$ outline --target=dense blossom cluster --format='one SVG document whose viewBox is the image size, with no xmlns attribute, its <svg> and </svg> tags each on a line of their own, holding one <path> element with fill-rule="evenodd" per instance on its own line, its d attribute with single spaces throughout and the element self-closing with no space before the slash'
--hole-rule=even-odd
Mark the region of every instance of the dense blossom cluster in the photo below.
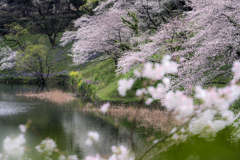
<svg viewBox="0 0 240 160">
<path fill-rule="evenodd" d="M 70 31 L 66 31 L 61 39 L 62 44 L 63 46 L 70 42 L 74 40 L 74 43 L 72 47 L 72 52 L 71 56 L 73 57 L 73 62 L 76 64 L 80 64 L 85 62 L 90 61 L 94 58 L 100 58 L 100 59 L 108 57 L 119 58 L 119 52 L 118 48 L 121 43 L 125 43 L 131 36 L 130 30 L 122 24 L 122 17 L 127 17 L 127 12 L 126 10 L 129 6 L 129 2 L 123 0 L 115 1 L 110 0 L 106 2 L 102 2 L 100 6 L 95 9 L 95 15 L 90 17 L 90 16 L 86 17 L 84 16 L 75 21 L 75 26 L 78 30 L 76 32 Z"/>
<path fill-rule="evenodd" d="M 138 78 L 142 77 L 156 81 L 157 80 L 162 80 L 164 84 L 159 84 L 156 88 L 152 86 L 148 86 L 148 88 L 144 88 L 136 90 L 136 96 L 140 96 L 144 94 L 148 94 L 152 97 L 146 100 L 146 105 L 150 105 L 153 100 L 156 99 L 162 99 L 167 91 L 169 90 L 170 84 L 170 79 L 166 77 L 163 76 L 166 74 L 173 73 L 177 72 L 177 69 L 178 65 L 174 62 L 170 61 L 171 57 L 169 56 L 165 56 L 162 60 L 162 64 L 160 64 L 156 63 L 153 67 L 153 64 L 148 62 L 144 66 L 142 70 L 143 71 L 136 70 L 134 71 L 134 75 Z M 118 91 L 121 96 L 125 96 L 127 90 L 131 89 L 133 84 L 134 84 L 134 79 L 125 80 L 127 79 L 121 79 L 123 80 L 119 80 L 118 85 L 119 83 Z"/>
<path fill-rule="evenodd" d="M 230 68 L 234 61 L 239 60 L 239 43 L 240 15 L 238 10 L 240 3 L 236 0 L 214 0 L 206 1 L 192 0 L 190 4 L 190 2 L 185 5 L 193 10 L 183 12 L 182 16 L 172 18 L 167 20 L 167 23 L 162 24 L 156 31 L 154 35 L 148 37 L 146 40 L 149 39 L 146 43 L 140 43 L 135 49 L 125 52 L 119 61 L 117 72 L 120 73 L 126 73 L 132 68 L 139 65 L 140 63 L 148 61 L 160 61 L 152 56 L 156 56 L 160 57 L 164 54 L 168 54 L 172 56 L 175 61 L 179 62 L 179 67 L 175 77 L 172 80 L 171 89 L 177 90 L 181 87 L 184 87 L 184 93 L 192 93 L 192 90 L 195 85 L 210 85 L 216 83 L 215 79 L 221 79 L 220 83 L 225 83 L 227 78 L 232 76 Z"/>
<path fill-rule="evenodd" d="M 177 52 L 173 53 L 173 56 L 181 56 L 186 59 L 182 62 L 178 72 L 178 79 L 175 80 L 175 84 L 183 86 L 187 89 L 191 86 L 198 85 L 212 84 L 215 79 L 220 77 L 227 78 L 231 76 L 231 72 L 230 68 L 234 61 L 240 58 L 238 54 L 239 46 L 238 44 L 239 40 L 239 30 L 240 18 L 239 9 L 240 5 L 239 1 L 235 0 L 219 0 L 203 1 L 193 0 L 191 4 L 193 11 L 187 12 L 185 20 L 188 26 L 181 29 L 193 35 L 192 36 L 188 35 L 189 39 L 183 45 L 184 49 Z M 173 89 L 179 88 L 175 85 Z"/>
<path fill-rule="evenodd" d="M 188 135 L 198 135 L 205 138 L 210 139 L 216 136 L 216 133 L 233 123 L 235 119 L 233 112 L 229 108 L 230 104 L 237 100 L 240 95 L 240 86 L 236 84 L 236 83 L 240 77 L 240 67 L 239 62 L 235 62 L 232 69 L 234 73 L 234 78 L 229 85 L 224 88 L 214 88 L 204 89 L 200 86 L 195 86 L 195 95 L 192 97 L 194 98 L 186 96 L 182 91 L 168 91 L 170 82 L 170 79 L 166 78 L 164 74 L 172 73 L 177 71 L 177 66 L 176 62 L 170 61 L 170 57 L 167 56 L 163 58 L 162 64 L 155 64 L 155 69 L 152 64 L 146 63 L 141 73 L 137 70 L 134 72 L 137 77 L 145 77 L 151 80 L 162 80 L 163 84 L 160 83 L 155 89 L 153 86 L 145 86 L 144 88 L 137 90 L 136 95 L 139 96 L 144 95 L 147 97 L 145 103 L 149 105 L 155 99 L 159 99 L 165 106 L 168 110 L 172 110 L 175 114 L 175 118 L 187 124 L 179 131 L 175 127 L 172 131 L 174 140 L 185 140 Z M 198 99 L 204 101 L 198 105 L 194 105 L 194 99 Z M 129 84 L 127 80 L 120 80 L 126 84 L 120 83 L 120 88 Z M 158 73 L 154 72 L 158 69 Z M 128 89 L 132 87 L 129 85 Z"/>
<path fill-rule="evenodd" d="M 146 43 L 150 33 L 142 33 L 149 29 L 152 26 L 156 28 L 162 23 L 166 22 L 167 18 L 175 14 L 181 14 L 183 11 L 185 2 L 181 0 L 164 0 L 160 1 L 152 0 L 106 0 L 108 1 L 103 1 L 93 10 L 95 15 L 91 16 L 83 16 L 74 22 L 77 29 L 77 31 L 66 31 L 61 39 L 62 44 L 63 46 L 72 41 L 74 41 L 72 49 L 73 54 L 71 54 L 74 63 L 79 64 L 86 62 L 99 57 L 103 58 L 110 57 L 118 60 L 124 54 L 130 56 L 132 61 L 140 61 L 152 55 L 148 54 L 150 53 L 154 54 L 157 52 L 151 52 L 150 50 L 152 42 L 147 46 L 138 46 L 143 49 L 148 47 L 148 52 L 142 56 L 141 54 L 137 54 L 140 56 L 135 56 L 131 57 L 132 53 L 135 49 L 134 44 L 142 44 Z M 134 31 L 125 26 L 132 26 L 131 21 L 127 16 L 128 11 L 134 13 L 138 22 L 137 26 L 137 30 L 140 30 L 141 34 L 134 34 Z M 128 20 L 127 25 L 123 23 L 123 18 Z M 130 64 L 124 67 L 132 67 L 129 57 L 128 59 Z M 130 46 L 134 48 L 129 51 Z M 123 63 L 118 66 L 122 68 Z M 124 58 L 119 62 L 121 63 Z"/>
<path fill-rule="evenodd" d="M 161 28 L 155 34 L 151 36 L 147 35 L 148 33 L 146 32 L 141 34 L 141 40 L 136 40 L 139 44 L 136 48 L 126 52 L 123 55 L 120 59 L 118 65 L 118 69 L 115 71 L 118 73 L 125 73 L 129 71 L 132 68 L 139 65 L 140 63 L 155 59 L 151 57 L 157 54 L 160 58 L 163 55 L 171 55 L 176 49 L 177 48 L 181 46 L 184 41 L 185 43 L 185 36 L 183 37 L 177 34 L 177 33 L 181 33 L 185 25 L 184 21 L 178 20 L 174 20 L 170 21 L 169 19 L 169 23 L 163 24 Z M 135 39 L 137 38 L 133 38 L 131 39 Z M 178 41 L 175 40 L 178 39 Z M 145 44 L 144 42 L 145 39 Z"/>
</svg>

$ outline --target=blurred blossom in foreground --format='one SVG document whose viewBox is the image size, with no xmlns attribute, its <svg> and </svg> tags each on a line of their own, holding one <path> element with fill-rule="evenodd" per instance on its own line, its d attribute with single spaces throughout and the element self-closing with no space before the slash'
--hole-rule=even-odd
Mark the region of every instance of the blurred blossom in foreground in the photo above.
<svg viewBox="0 0 240 160">
<path fill-rule="evenodd" d="M 88 133 L 88 137 L 86 141 L 85 142 L 86 145 L 91 146 L 92 145 L 95 140 L 96 142 L 99 141 L 99 137 L 100 137 L 98 133 L 99 132 L 93 131 L 89 131 Z"/>
<path fill-rule="evenodd" d="M 18 137 L 14 138 L 6 137 L 3 142 L 3 146 L 4 156 L 5 159 L 21 159 L 24 154 L 24 151 L 25 147 L 23 146 L 26 142 L 26 140 L 24 136 L 24 134 L 20 134 Z M 2 154 L 1 156 L 3 156 Z"/>
<path fill-rule="evenodd" d="M 110 103 L 108 103 L 110 102 L 106 103 L 103 105 L 102 105 L 100 110 L 102 113 L 106 113 L 109 107 L 110 107 Z"/>
<path fill-rule="evenodd" d="M 111 147 L 112 153 L 112 154 L 108 159 L 104 158 L 100 158 L 102 157 L 98 154 L 95 155 L 97 156 L 89 156 L 89 155 L 84 158 L 84 160 L 134 160 L 135 158 L 134 154 L 124 146 L 122 145 L 118 147 L 117 146 L 113 146 Z"/>
<path fill-rule="evenodd" d="M 198 135 L 209 140 L 211 140 L 215 137 L 217 132 L 232 124 L 236 118 L 231 110 L 229 110 L 230 105 L 238 99 L 240 95 L 240 86 L 238 85 L 238 81 L 240 77 L 240 62 L 234 62 L 232 70 L 234 73 L 234 78 L 229 85 L 223 88 L 218 88 L 214 87 L 212 88 L 204 89 L 200 86 L 195 86 L 195 95 L 191 96 L 184 95 L 184 91 L 177 91 L 169 90 L 172 83 L 170 78 L 166 77 L 165 78 L 166 74 L 173 73 L 177 72 L 178 66 L 177 62 L 171 61 L 171 56 L 164 56 L 161 64 L 153 64 L 147 61 L 142 69 L 142 71 L 138 69 L 134 71 L 135 76 L 139 78 L 145 78 L 149 79 L 143 83 L 148 84 L 153 80 L 159 80 L 163 81 L 156 86 L 143 85 L 143 88 L 137 90 L 136 95 L 141 97 L 145 100 L 145 104 L 150 105 L 153 100 L 159 100 L 163 104 L 164 104 L 167 110 L 171 111 L 175 114 L 175 118 L 183 123 L 187 123 L 181 128 L 171 133 L 172 139 L 176 140 L 185 141 L 189 135 Z M 122 90 L 119 89 L 119 95 L 126 95 L 126 90 L 129 90 L 133 84 L 129 85 L 129 81 L 125 79 L 119 80 L 119 86 Z M 202 103 L 195 105 L 194 102 L 194 98 L 202 101 Z"/>
<path fill-rule="evenodd" d="M 54 140 L 52 139 L 46 138 L 46 139 L 42 141 L 39 145 L 35 147 L 39 153 L 43 153 L 48 155 L 52 155 L 53 152 L 58 150 L 57 149 L 56 146 L 57 148 L 57 146 Z"/>
<path fill-rule="evenodd" d="M 66 160 L 78 160 L 77 156 L 75 155 L 71 155 L 67 157 L 69 158 Z"/>
<path fill-rule="evenodd" d="M 26 126 L 22 124 L 18 126 L 20 127 L 19 128 L 22 133 L 25 133 L 27 128 L 26 127 Z"/>
<path fill-rule="evenodd" d="M 118 81 L 119 86 L 118 87 L 119 94 L 122 96 L 126 96 L 126 91 L 132 88 L 133 83 L 134 85 L 134 80 L 133 79 L 125 80 L 127 79 L 122 79 Z"/>
<path fill-rule="evenodd" d="M 58 159 L 59 160 L 66 160 L 66 157 L 64 155 L 60 155 Z"/>
<path fill-rule="evenodd" d="M 93 156 L 88 156 L 83 159 L 85 160 L 101 160 L 101 158 L 99 154 L 98 153 L 95 157 Z"/>
<path fill-rule="evenodd" d="M 111 149 L 113 153 L 109 158 L 109 160 L 134 160 L 135 158 L 134 154 L 131 153 L 125 146 L 121 145 L 119 147 L 115 146 L 112 146 Z"/>
</svg>

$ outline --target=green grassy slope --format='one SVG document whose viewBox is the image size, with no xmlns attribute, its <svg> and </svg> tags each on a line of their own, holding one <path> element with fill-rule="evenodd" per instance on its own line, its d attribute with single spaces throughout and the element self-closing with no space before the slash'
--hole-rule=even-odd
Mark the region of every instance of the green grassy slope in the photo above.
<svg viewBox="0 0 240 160">
<path fill-rule="evenodd" d="M 126 97 L 126 98 L 120 96 L 117 89 L 118 85 L 118 81 L 121 79 L 131 77 L 133 73 L 129 72 L 131 73 L 124 75 L 119 75 L 115 73 L 115 65 L 113 59 L 109 59 L 104 61 L 91 63 L 87 64 L 87 66 L 83 69 L 78 72 L 82 74 L 83 82 L 87 82 L 90 83 L 95 86 L 95 90 L 94 92 L 96 97 L 104 101 L 108 100 L 117 101 L 125 101 L 123 102 L 138 101 L 136 100 L 138 99 L 134 98 L 133 93 L 128 93 Z"/>
</svg>

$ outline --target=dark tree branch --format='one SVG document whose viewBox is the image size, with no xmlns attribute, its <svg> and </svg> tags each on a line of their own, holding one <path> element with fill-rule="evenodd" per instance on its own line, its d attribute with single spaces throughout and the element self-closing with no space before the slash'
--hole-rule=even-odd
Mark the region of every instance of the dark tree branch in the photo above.
<svg viewBox="0 0 240 160">
<path fill-rule="evenodd" d="M 18 40 L 8 39 L 4 36 L 3 37 L 5 41 L 15 42 L 16 43 L 9 47 L 14 47 L 18 45 L 22 48 L 22 46 Z"/>
<path fill-rule="evenodd" d="M 147 7 L 143 4 L 143 0 L 142 2 L 142 6 L 144 9 L 147 15 L 147 16 L 152 24 L 156 27 L 157 27 L 157 26 L 153 20 L 152 19 L 149 13 L 148 0 L 147 3 Z"/>
<path fill-rule="evenodd" d="M 83 7 L 86 11 L 90 12 L 91 15 L 94 15 L 94 12 L 93 11 L 88 9 L 84 6 Z"/>
</svg>

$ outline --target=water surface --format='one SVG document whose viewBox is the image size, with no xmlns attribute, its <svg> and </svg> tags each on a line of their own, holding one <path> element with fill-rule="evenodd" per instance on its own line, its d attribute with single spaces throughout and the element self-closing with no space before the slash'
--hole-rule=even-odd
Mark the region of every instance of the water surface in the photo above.
<svg viewBox="0 0 240 160">
<path fill-rule="evenodd" d="M 60 105 L 46 100 L 40 100 L 36 98 L 30 98 L 14 95 L 18 93 L 37 90 L 37 86 L 33 85 L 5 85 L 1 84 L 0 87 L 0 145 L 7 136 L 17 136 L 20 132 L 18 126 L 26 123 L 28 119 L 32 119 L 32 127 L 26 132 L 27 144 L 27 150 L 31 152 L 32 159 L 42 159 L 34 155 L 37 155 L 35 148 L 41 141 L 47 137 L 49 137 L 55 140 L 60 150 L 65 151 L 69 154 L 77 154 L 80 159 L 87 155 L 94 155 L 98 153 L 102 155 L 109 155 L 111 151 L 111 146 L 123 144 L 130 147 L 130 140 L 129 142 L 130 133 L 129 129 L 123 126 L 116 128 L 113 124 L 90 113 L 83 113 L 75 108 L 79 108 L 80 104 L 83 105 L 81 101 L 74 101 Z M 96 147 L 90 147 L 85 145 L 88 131 L 97 131 L 100 135 L 100 141 Z M 144 145 L 139 134 L 134 133 L 134 140 L 136 143 L 137 149 Z M 0 147 L 1 151 L 2 153 L 2 147 Z"/>
</svg>

